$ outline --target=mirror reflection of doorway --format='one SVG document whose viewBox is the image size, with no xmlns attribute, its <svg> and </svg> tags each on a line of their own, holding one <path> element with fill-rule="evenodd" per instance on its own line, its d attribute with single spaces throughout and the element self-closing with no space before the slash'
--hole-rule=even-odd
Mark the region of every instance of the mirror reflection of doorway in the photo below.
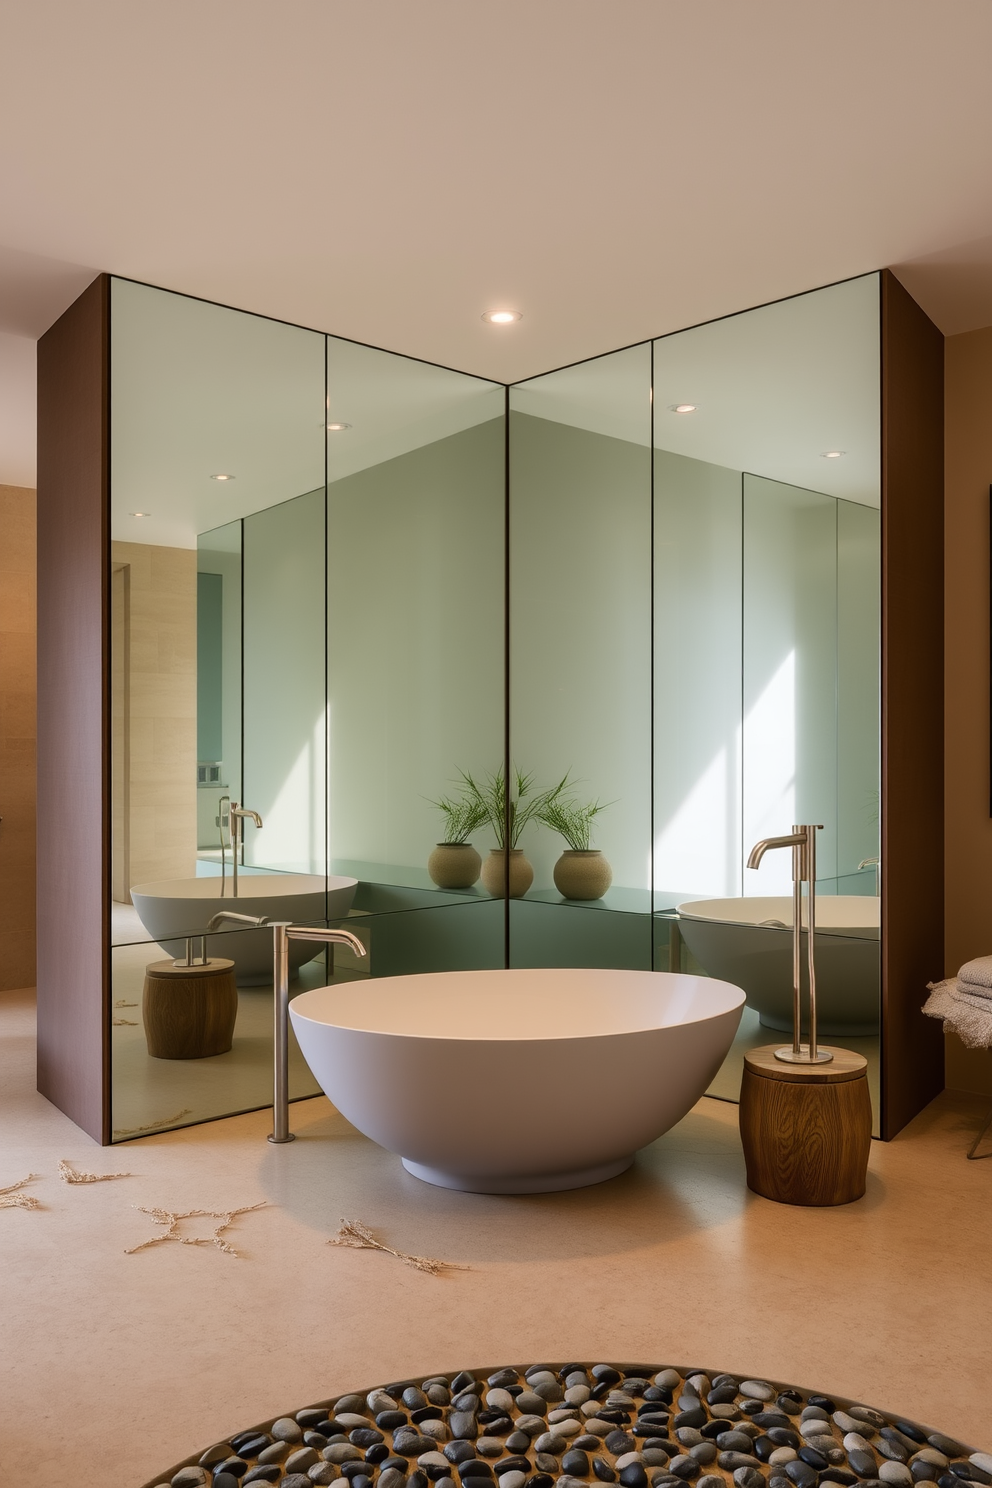
<svg viewBox="0 0 992 1488">
<path fill-rule="evenodd" d="M 112 898 L 117 903 L 130 904 L 130 564 L 113 564 L 111 578 L 111 700 L 112 846 Z"/>
</svg>

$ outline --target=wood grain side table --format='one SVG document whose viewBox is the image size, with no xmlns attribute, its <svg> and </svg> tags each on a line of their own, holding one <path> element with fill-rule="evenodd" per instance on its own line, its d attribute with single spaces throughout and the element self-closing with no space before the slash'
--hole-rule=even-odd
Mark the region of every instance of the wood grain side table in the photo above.
<svg viewBox="0 0 992 1488">
<path fill-rule="evenodd" d="M 740 1106 L 740 1129 L 746 1162 L 748 1187 L 760 1195 L 781 1203 L 805 1206 L 833 1206 L 856 1201 L 865 1193 L 872 1121 L 866 1058 L 850 1050 L 827 1046 L 834 1057 L 830 1063 L 808 1066 L 785 1063 L 774 1057 L 775 1044 L 750 1050 L 745 1054 Z"/>
</svg>

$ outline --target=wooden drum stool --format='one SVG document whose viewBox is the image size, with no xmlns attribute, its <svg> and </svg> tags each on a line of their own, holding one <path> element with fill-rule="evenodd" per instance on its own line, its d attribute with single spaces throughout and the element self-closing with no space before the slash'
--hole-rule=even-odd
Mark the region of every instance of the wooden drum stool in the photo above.
<svg viewBox="0 0 992 1488">
<path fill-rule="evenodd" d="M 746 1052 L 740 1103 L 740 1130 L 746 1162 L 748 1188 L 779 1203 L 808 1206 L 828 1206 L 849 1203 L 864 1196 L 871 1136 L 871 1108 L 865 1057 L 846 1049 L 831 1047 L 832 1062 L 814 1065 L 785 1063 L 775 1058 L 775 1046 L 765 1046 Z"/>
<path fill-rule="evenodd" d="M 142 1006 L 142 1013 L 149 1056 L 157 1058 L 190 1060 L 223 1054 L 231 1050 L 238 1007 L 238 998 L 233 961 L 219 957 L 189 965 L 176 965 L 173 960 L 162 960 L 146 966 Z"/>
</svg>

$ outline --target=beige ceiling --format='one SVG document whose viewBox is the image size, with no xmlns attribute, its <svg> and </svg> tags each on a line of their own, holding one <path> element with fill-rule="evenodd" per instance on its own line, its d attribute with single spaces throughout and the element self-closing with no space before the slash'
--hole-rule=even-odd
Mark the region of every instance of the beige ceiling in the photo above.
<svg viewBox="0 0 992 1488">
<path fill-rule="evenodd" d="M 601 351 L 890 264 L 947 333 L 992 321 L 992 147 L 987 84 L 992 28 L 989 0 L 678 0 L 208 0 L 137 6 L 124 0 L 6 0 L 0 8 L 0 333 L 0 386 L 28 399 L 30 343 L 101 268 L 510 381 Z M 33 437 L 29 416 L 0 423 L 0 480 L 29 478 Z M 505 330 L 483 325 L 481 312 L 505 302 L 523 310 L 524 320 Z"/>
</svg>

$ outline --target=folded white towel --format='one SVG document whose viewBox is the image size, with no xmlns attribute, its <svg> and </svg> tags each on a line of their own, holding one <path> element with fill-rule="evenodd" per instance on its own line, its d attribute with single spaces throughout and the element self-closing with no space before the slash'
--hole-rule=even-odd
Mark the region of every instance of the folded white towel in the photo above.
<svg viewBox="0 0 992 1488">
<path fill-rule="evenodd" d="M 992 955 L 971 960 L 963 965 L 958 972 L 958 981 L 970 987 L 985 988 L 992 995 Z"/>
</svg>

